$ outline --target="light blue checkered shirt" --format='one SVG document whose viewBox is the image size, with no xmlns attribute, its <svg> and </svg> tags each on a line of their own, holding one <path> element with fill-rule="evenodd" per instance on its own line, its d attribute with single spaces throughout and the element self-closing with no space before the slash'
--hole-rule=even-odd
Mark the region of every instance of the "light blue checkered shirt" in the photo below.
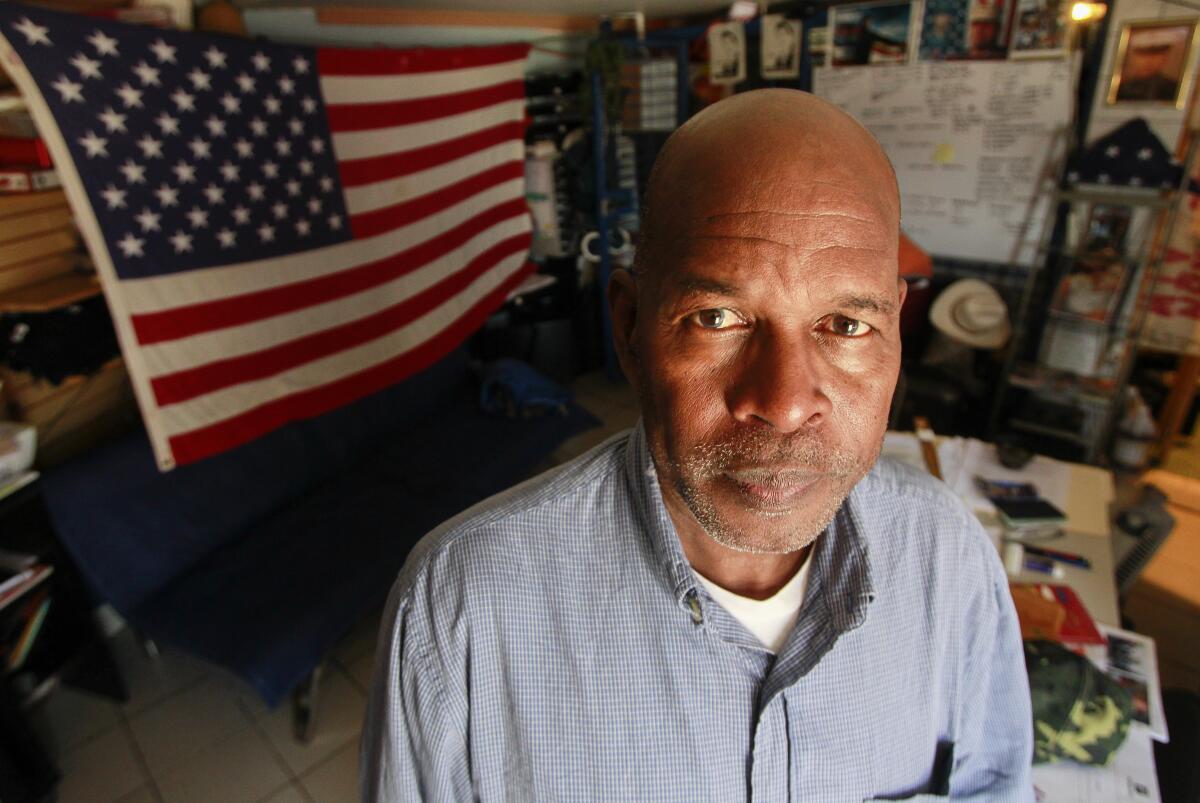
<svg viewBox="0 0 1200 803">
<path fill-rule="evenodd" d="M 859 483 L 815 548 L 808 590 L 795 628 L 777 657 L 707 595 L 686 562 L 661 494 L 640 426 L 551 472 L 477 505 L 425 537 L 407 561 L 386 608 L 362 748 L 361 781 L 364 801 L 786 801 L 941 800 L 1032 801 L 1030 700 L 1017 621 L 997 555 L 977 522 L 945 486 L 909 468 L 883 460 Z"/>
</svg>

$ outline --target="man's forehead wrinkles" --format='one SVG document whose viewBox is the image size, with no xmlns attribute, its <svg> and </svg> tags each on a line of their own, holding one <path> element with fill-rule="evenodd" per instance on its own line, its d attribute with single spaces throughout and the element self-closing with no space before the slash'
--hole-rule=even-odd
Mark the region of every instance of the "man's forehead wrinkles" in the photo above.
<svg viewBox="0 0 1200 803">
<path fill-rule="evenodd" d="M 760 216 L 777 217 L 788 219 L 811 219 L 840 218 L 868 224 L 878 223 L 870 218 L 850 214 L 843 212 L 822 210 L 811 212 L 783 212 L 768 210 L 747 210 L 745 211 L 729 212 L 712 214 L 705 218 L 707 222 L 719 222 L 729 219 L 751 218 Z"/>
</svg>

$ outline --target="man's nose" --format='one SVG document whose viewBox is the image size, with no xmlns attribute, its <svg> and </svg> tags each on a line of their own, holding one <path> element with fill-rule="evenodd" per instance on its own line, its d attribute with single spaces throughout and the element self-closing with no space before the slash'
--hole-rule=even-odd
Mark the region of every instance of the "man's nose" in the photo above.
<svg viewBox="0 0 1200 803">
<path fill-rule="evenodd" d="M 727 404 L 734 418 L 743 423 L 766 424 L 783 434 L 820 425 L 830 414 L 832 405 L 823 388 L 823 371 L 827 369 L 821 357 L 818 344 L 803 334 L 762 333 L 757 336 L 741 363 L 740 370 L 727 395 Z"/>
</svg>

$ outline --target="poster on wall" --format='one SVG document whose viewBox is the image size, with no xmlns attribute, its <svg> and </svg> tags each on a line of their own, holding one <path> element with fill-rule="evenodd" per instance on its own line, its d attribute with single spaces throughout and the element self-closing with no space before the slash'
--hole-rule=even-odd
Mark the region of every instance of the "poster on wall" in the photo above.
<svg viewBox="0 0 1200 803">
<path fill-rule="evenodd" d="M 1013 25 L 1009 54 L 1010 58 L 1055 58 L 1064 56 L 1067 51 L 1068 38 L 1067 3 L 1063 0 L 1014 0 Z"/>
<path fill-rule="evenodd" d="M 833 34 L 832 65 L 839 66 L 905 63 L 908 59 L 908 47 L 912 17 L 912 3 L 908 1 L 885 0 L 880 2 L 838 6 L 831 10 Z"/>
<path fill-rule="evenodd" d="M 919 57 L 923 60 L 940 60 L 964 58 L 967 54 L 967 34 L 969 26 L 969 11 L 972 0 L 926 0 L 919 49 Z"/>
<path fill-rule="evenodd" d="M 761 18 L 761 75 L 765 78 L 777 79 L 798 77 L 799 73 L 801 33 L 801 22 L 797 20 L 789 20 L 782 14 L 767 14 Z"/>
<path fill-rule="evenodd" d="M 1147 311 L 1140 337 L 1140 344 L 1147 349 L 1200 356 L 1200 197 L 1194 193 L 1181 193 L 1176 220 L 1170 235 L 1163 260 L 1147 301 Z M 1200 178 L 1200 169 L 1192 177 Z"/>
<path fill-rule="evenodd" d="M 710 82 L 714 84 L 729 85 L 740 83 L 746 79 L 746 47 L 744 26 L 742 22 L 729 22 L 711 26 L 708 31 Z"/>
<path fill-rule="evenodd" d="M 1132 104 L 1173 107 L 1182 110 L 1188 96 L 1190 77 L 1193 72 L 1196 55 L 1195 41 L 1198 26 L 1195 19 L 1179 20 L 1156 20 L 1127 23 L 1122 30 L 1120 42 L 1111 77 L 1107 101 L 1109 105 L 1127 105 Z"/>
</svg>

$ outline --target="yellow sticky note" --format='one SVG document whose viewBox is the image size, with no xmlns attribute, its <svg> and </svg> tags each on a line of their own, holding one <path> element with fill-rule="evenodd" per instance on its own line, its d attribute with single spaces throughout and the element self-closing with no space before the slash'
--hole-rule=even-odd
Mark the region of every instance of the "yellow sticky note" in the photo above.
<svg viewBox="0 0 1200 803">
<path fill-rule="evenodd" d="M 934 150 L 933 159 L 936 164 L 950 164 L 954 162 L 955 158 L 955 150 L 953 145 L 949 143 L 939 143 Z"/>
</svg>

